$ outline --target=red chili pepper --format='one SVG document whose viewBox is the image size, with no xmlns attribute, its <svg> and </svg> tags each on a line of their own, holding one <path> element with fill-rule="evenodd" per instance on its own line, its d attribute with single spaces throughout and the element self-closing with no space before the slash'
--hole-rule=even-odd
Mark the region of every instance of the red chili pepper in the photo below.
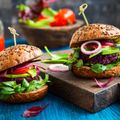
<svg viewBox="0 0 120 120">
<path fill-rule="evenodd" d="M 61 9 L 55 17 L 54 16 L 55 21 L 50 23 L 51 26 L 64 26 L 68 24 L 74 24 L 76 21 L 76 17 L 73 11 L 69 9 L 65 8 L 63 9 Z"/>
</svg>

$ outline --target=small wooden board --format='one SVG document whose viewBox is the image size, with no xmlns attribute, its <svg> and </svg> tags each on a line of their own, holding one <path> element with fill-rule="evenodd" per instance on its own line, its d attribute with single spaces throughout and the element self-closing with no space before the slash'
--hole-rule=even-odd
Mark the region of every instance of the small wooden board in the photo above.
<svg viewBox="0 0 120 120">
<path fill-rule="evenodd" d="M 49 86 L 50 90 L 50 91 L 63 98 L 69 101 L 90 112 L 96 112 L 108 106 L 116 101 L 117 101 L 120 96 L 120 78 L 118 77 L 115 78 L 106 88 L 102 89 L 97 86 L 93 79 L 77 78 L 79 77 L 74 76 L 72 72 L 71 71 L 65 72 L 52 72 L 48 70 L 47 71 L 47 72 L 50 76 L 51 85 Z M 37 63 L 45 69 L 47 69 L 49 65 L 47 64 Z M 71 51 L 72 50 L 68 50 L 66 51 L 62 51 L 58 53 L 70 53 Z M 103 80 L 99 80 L 104 82 L 107 79 L 101 79 Z M 44 59 L 47 56 L 43 56 Z"/>
</svg>

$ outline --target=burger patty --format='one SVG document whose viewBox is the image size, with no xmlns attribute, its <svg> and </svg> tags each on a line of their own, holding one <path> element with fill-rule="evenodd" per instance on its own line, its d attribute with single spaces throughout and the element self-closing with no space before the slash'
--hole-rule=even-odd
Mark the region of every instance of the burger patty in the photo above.
<svg viewBox="0 0 120 120">
<path fill-rule="evenodd" d="M 80 59 L 82 59 L 84 63 L 88 63 L 95 64 L 99 63 L 100 64 L 104 64 L 104 65 L 112 63 L 116 61 L 119 55 L 118 53 L 113 54 L 109 55 L 102 55 L 100 54 L 92 58 L 89 58 L 89 55 L 86 55 L 82 53 L 80 53 Z"/>
</svg>

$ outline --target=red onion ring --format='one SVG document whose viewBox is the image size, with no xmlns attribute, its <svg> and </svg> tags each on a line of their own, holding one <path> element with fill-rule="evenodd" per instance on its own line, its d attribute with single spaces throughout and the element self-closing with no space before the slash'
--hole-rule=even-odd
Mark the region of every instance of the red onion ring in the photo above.
<svg viewBox="0 0 120 120">
<path fill-rule="evenodd" d="M 83 43 L 81 46 L 81 52 L 87 55 L 93 54 L 99 52 L 101 50 L 102 46 L 100 42 L 96 41 L 90 41 Z M 85 50 L 84 46 L 85 47 L 87 44 L 91 44 L 89 43 L 94 43 L 98 45 L 98 46 L 95 50 L 89 51 Z"/>
</svg>

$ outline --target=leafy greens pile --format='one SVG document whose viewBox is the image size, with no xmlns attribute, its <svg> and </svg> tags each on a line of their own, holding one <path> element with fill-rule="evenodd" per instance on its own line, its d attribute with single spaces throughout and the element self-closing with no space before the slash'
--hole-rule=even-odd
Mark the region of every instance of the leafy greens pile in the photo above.
<svg viewBox="0 0 120 120">
<path fill-rule="evenodd" d="M 17 93 L 21 93 L 33 91 L 38 89 L 42 87 L 48 82 L 50 81 L 48 81 L 49 77 L 46 73 L 45 75 L 45 78 L 43 79 L 42 80 L 40 76 L 39 79 L 40 80 L 33 80 L 30 82 L 28 82 L 24 77 L 21 83 L 19 84 L 16 83 L 16 81 L 12 81 L 2 82 L 0 84 L 0 98 L 1 100 L 6 99 L 11 95 Z"/>
</svg>

